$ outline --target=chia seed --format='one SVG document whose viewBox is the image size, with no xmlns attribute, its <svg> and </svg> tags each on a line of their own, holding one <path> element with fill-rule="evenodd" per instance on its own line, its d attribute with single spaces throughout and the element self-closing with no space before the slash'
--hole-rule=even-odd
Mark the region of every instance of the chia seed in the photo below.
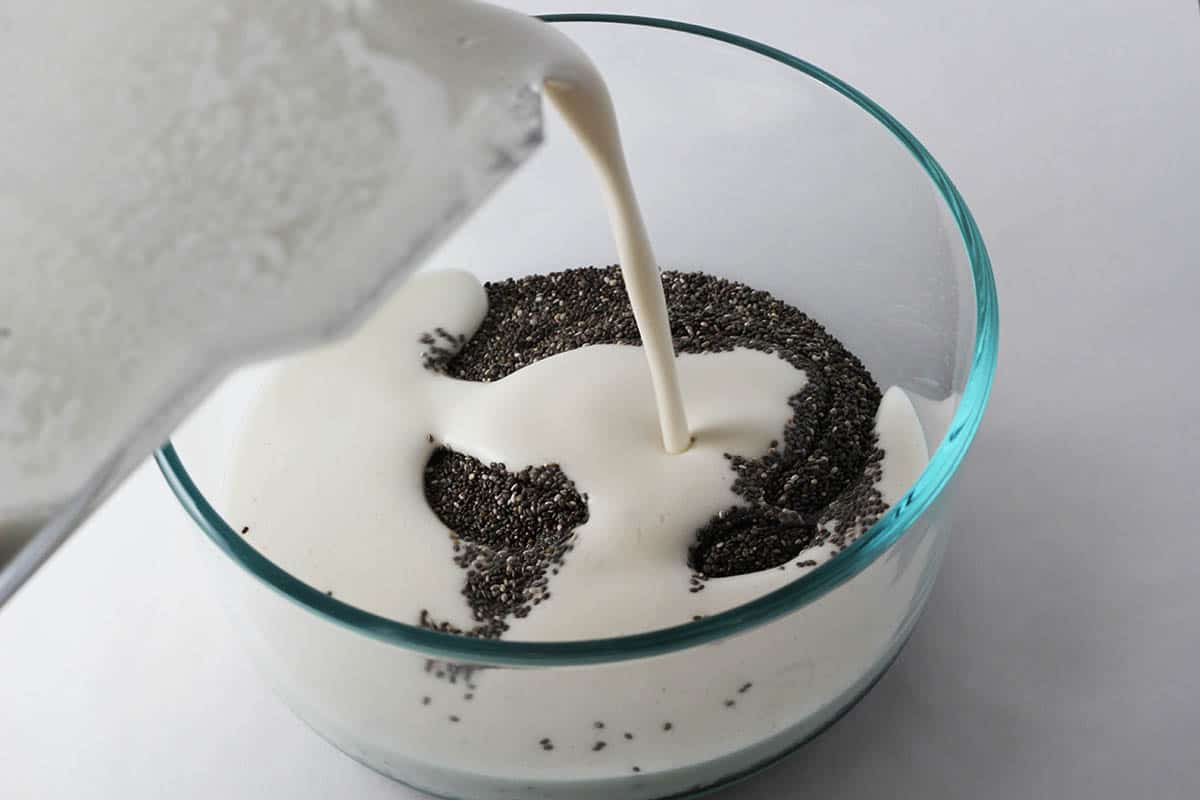
<svg viewBox="0 0 1200 800">
<path fill-rule="evenodd" d="M 550 596 L 546 572 L 563 564 L 574 536 L 574 529 L 588 520 L 587 504 L 557 464 L 529 467 L 512 474 L 503 463 L 488 464 L 445 447 L 435 449 L 425 469 L 425 496 L 433 511 L 454 534 L 455 563 L 467 572 L 463 591 L 477 624 L 467 631 L 434 619 L 422 610 L 419 624 L 436 630 L 484 638 L 497 638 L 508 628 L 507 617 L 525 617 L 533 607 Z"/>
<path fill-rule="evenodd" d="M 476 672 L 485 668 L 478 665 L 439 661 L 434 659 L 426 659 L 424 668 L 426 673 L 440 680 L 444 680 L 452 685 L 457 685 L 461 679 L 468 691 L 474 692 L 477 688 L 473 680 Z M 434 624 L 427 611 L 422 609 L 419 622 L 422 626 L 446 632 L 461 633 L 457 628 L 444 624 L 438 626 Z"/>
<path fill-rule="evenodd" d="M 793 412 L 777 440 L 762 454 L 725 454 L 734 473 L 732 489 L 744 501 L 713 516 L 697 533 L 687 558 L 693 574 L 687 590 L 697 594 L 709 579 L 784 567 L 802 550 L 825 543 L 840 552 L 888 510 L 877 489 L 883 456 L 873 426 L 882 393 L 863 364 L 824 328 L 801 311 L 763 291 L 701 272 L 662 272 L 674 346 L 677 353 L 719 352 L 742 348 L 773 354 L 806 373 L 806 386 L 787 400 Z M 503 634 L 509 617 L 523 617 L 550 595 L 547 585 L 573 547 L 574 529 L 588 519 L 587 499 L 556 464 L 528 467 L 514 474 L 503 464 L 486 465 L 468 455 L 437 446 L 425 470 L 425 494 L 431 507 L 454 534 L 455 562 L 468 572 L 464 592 L 477 624 L 466 631 L 433 620 L 423 611 L 420 624 L 443 631 L 493 639 Z M 456 379 L 493 382 L 537 361 L 590 344 L 642 344 L 617 266 L 575 269 L 486 284 L 489 309 L 472 339 L 440 329 L 422 335 L 424 366 Z"/>
</svg>

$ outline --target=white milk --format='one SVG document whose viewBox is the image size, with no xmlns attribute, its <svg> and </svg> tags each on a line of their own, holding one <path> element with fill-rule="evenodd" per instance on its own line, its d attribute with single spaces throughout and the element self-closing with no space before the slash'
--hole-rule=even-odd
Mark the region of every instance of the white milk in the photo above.
<svg viewBox="0 0 1200 800">
<path fill-rule="evenodd" d="M 658 410 L 663 445 L 668 453 L 677 454 L 689 448 L 691 438 L 677 374 L 664 294 L 657 266 L 628 172 L 610 96 L 603 80 L 588 64 L 573 80 L 547 80 L 546 92 L 571 126 L 593 161 L 604 189 L 611 227 L 616 241 L 624 282 L 643 345 Z"/>
<path fill-rule="evenodd" d="M 559 574 L 550 577 L 551 598 L 511 624 L 505 640 L 548 640 L 616 636 L 674 625 L 744 603 L 808 573 L 794 562 L 827 559 L 827 546 L 799 553 L 784 569 L 706 581 L 704 592 L 688 592 L 687 546 L 710 515 L 741 500 L 730 489 L 734 475 L 722 452 L 761 453 L 780 433 L 791 411 L 786 400 L 804 386 L 806 375 L 775 356 L 749 350 L 680 356 L 677 366 L 696 442 L 683 454 L 668 455 L 660 444 L 651 383 L 638 347 L 611 345 L 586 347 L 534 363 L 493 384 L 459 381 L 423 368 L 419 335 L 435 327 L 471 334 L 486 312 L 486 293 L 471 274 L 444 270 L 413 278 L 351 339 L 282 361 L 263 384 L 242 423 L 230 479 L 232 500 L 219 506 L 234 527 L 249 526 L 250 543 L 299 579 L 352 605 L 411 624 L 425 607 L 438 619 L 469 627 L 473 622 L 462 591 L 467 573 L 454 564 L 449 532 L 423 500 L 423 468 L 437 441 L 514 469 L 556 461 L 588 496 L 590 516 Z M 801 730 L 816 730 L 839 701 L 879 670 L 907 630 L 906 611 L 923 592 L 940 552 L 935 538 L 916 532 L 901 558 L 880 559 L 854 580 L 812 604 L 731 640 L 666 656 L 597 668 L 542 670 L 489 669 L 454 684 L 415 653 L 351 633 L 239 577 L 241 629 L 277 690 L 303 718 L 346 751 L 383 772 L 443 794 L 504 800 L 516 796 L 608 798 L 617 790 L 631 798 L 661 797 L 719 780 L 768 758 Z M 879 489 L 886 503 L 896 503 L 928 460 L 921 428 L 903 390 L 886 391 L 875 425 L 885 456 Z"/>
<path fill-rule="evenodd" d="M 438 444 L 516 469 L 556 462 L 588 498 L 589 520 L 577 528 L 575 548 L 549 586 L 553 597 L 522 619 L 511 619 L 507 640 L 560 640 L 617 636 L 679 624 L 742 604 L 804 574 L 797 566 L 707 581 L 704 592 L 688 592 L 687 551 L 697 532 L 716 512 L 743 502 L 731 489 L 734 476 L 725 452 L 755 457 L 780 435 L 792 411 L 787 401 L 807 383 L 805 374 L 773 354 L 741 349 L 723 353 L 682 355 L 677 362 L 695 443 L 679 456 L 665 453 L 657 435 L 653 387 L 638 348 L 620 345 L 588 346 L 536 362 L 494 383 L 455 380 L 422 367 L 420 334 L 439 327 L 472 335 L 486 313 L 486 294 L 468 272 L 444 271 L 419 275 L 408 282 L 350 339 L 287 360 L 259 396 L 240 437 L 227 516 L 235 527 L 249 525 L 253 543 L 287 571 L 346 602 L 402 621 L 415 622 L 420 609 L 463 628 L 474 624 L 462 593 L 466 573 L 453 562 L 450 533 L 424 499 L 423 469 Z M 890 505 L 906 491 L 927 461 L 922 431 L 906 395 L 892 388 L 881 403 L 876 426 L 885 455 L 880 492 Z M 793 561 L 826 560 L 824 547 L 801 552 Z"/>
</svg>

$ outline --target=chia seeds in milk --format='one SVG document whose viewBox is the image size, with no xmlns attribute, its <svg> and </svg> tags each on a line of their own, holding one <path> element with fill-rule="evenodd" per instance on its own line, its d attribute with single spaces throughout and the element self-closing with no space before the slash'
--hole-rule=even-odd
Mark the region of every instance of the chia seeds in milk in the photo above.
<svg viewBox="0 0 1200 800">
<path fill-rule="evenodd" d="M 774 354 L 806 374 L 807 384 L 788 400 L 792 413 L 776 441 L 762 453 L 727 453 L 734 493 L 744 501 L 713 516 L 698 532 L 686 557 L 693 576 L 680 592 L 700 592 L 707 581 L 786 566 L 802 551 L 823 544 L 838 553 L 888 510 L 877 487 L 884 457 L 873 426 L 882 393 L 860 360 L 807 314 L 765 292 L 704 273 L 667 271 L 662 274 L 674 348 L 679 353 L 711 353 L 743 348 Z M 578 528 L 588 520 L 587 498 L 557 464 L 547 464 L 510 471 L 505 464 L 485 464 L 468 455 L 439 446 L 427 464 L 424 475 L 426 500 L 452 533 L 455 562 L 467 572 L 463 591 L 477 624 L 468 630 L 435 621 L 423 610 L 419 621 L 426 627 L 470 636 L 498 638 L 506 631 L 508 618 L 528 616 L 538 604 L 551 601 L 550 580 L 569 557 Z M 425 367 L 461 380 L 493 382 L 537 361 L 592 344 L 640 345 L 641 341 L 618 267 L 582 268 L 486 284 L 489 310 L 472 338 L 439 329 L 423 337 Z"/>
</svg>

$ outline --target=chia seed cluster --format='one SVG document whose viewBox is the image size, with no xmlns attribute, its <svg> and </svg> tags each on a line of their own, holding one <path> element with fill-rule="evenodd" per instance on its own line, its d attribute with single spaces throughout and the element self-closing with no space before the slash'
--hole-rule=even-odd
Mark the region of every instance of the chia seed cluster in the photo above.
<svg viewBox="0 0 1200 800">
<path fill-rule="evenodd" d="M 425 496 L 432 509 L 453 533 L 454 562 L 468 571 L 464 592 L 478 625 L 467 631 L 433 620 L 426 611 L 421 611 L 421 625 L 442 631 L 496 639 L 508 628 L 505 618 L 526 616 L 532 608 L 550 597 L 548 573 L 556 572 L 573 546 L 573 530 L 588 520 L 586 497 L 580 495 L 558 465 L 531 466 L 512 474 L 503 463 L 487 465 L 475 458 L 441 446 L 435 450 L 425 469 Z"/>
<path fill-rule="evenodd" d="M 805 548 L 828 543 L 836 553 L 871 525 L 888 509 L 875 486 L 881 475 L 883 456 L 873 426 L 882 394 L 863 364 L 824 328 L 801 311 L 763 291 L 703 273 L 667 271 L 662 276 L 676 353 L 726 352 L 740 347 L 774 354 L 807 374 L 807 385 L 788 400 L 793 412 L 778 440 L 763 454 L 726 454 L 735 475 L 732 489 L 744 502 L 718 513 L 698 533 L 689 553 L 693 592 L 709 579 L 783 567 Z M 523 616 L 549 595 L 547 573 L 556 570 L 570 550 L 574 528 L 587 520 L 586 499 L 556 464 L 509 473 L 501 463 L 487 466 L 468 456 L 439 447 L 426 468 L 426 496 L 432 508 L 456 535 L 456 561 L 469 572 L 465 593 L 480 625 L 466 634 L 494 637 L 506 630 L 505 616 Z M 498 380 L 541 359 L 593 344 L 642 344 L 618 267 L 575 269 L 486 284 L 489 311 L 471 339 L 440 330 L 423 337 L 425 367 L 459 379 L 486 382 Z M 423 624 L 445 630 L 450 628 L 423 615 Z"/>
</svg>

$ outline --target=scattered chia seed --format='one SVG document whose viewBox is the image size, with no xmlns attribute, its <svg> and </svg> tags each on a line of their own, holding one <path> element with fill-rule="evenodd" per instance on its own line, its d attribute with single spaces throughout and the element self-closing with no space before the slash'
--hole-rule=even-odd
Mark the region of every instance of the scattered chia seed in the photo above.
<svg viewBox="0 0 1200 800">
<path fill-rule="evenodd" d="M 249 526 L 243 526 L 241 530 L 241 534 L 244 535 L 248 533 L 249 531 Z"/>
<path fill-rule="evenodd" d="M 456 715 L 450 715 L 448 718 L 450 722 L 455 723 L 459 722 L 460 718 Z"/>
<path fill-rule="evenodd" d="M 726 352 L 740 347 L 774 354 L 807 374 L 806 386 L 788 400 L 793 412 L 778 440 L 762 454 L 728 454 L 735 492 L 745 502 L 715 514 L 699 531 L 689 553 L 690 593 L 702 591 L 706 580 L 786 566 L 802 549 L 826 543 L 839 552 L 888 510 L 875 486 L 881 476 L 883 455 L 873 429 L 882 393 L 858 358 L 806 314 L 763 291 L 703 273 L 667 271 L 662 276 L 676 353 Z M 587 520 L 587 499 L 556 464 L 529 468 L 513 474 L 502 464 L 489 465 L 441 446 L 434 451 L 425 472 L 426 500 L 455 536 L 455 561 L 468 572 L 465 593 L 478 625 L 465 631 L 422 615 L 421 625 L 449 632 L 491 638 L 504 634 L 509 616 L 524 616 L 549 596 L 548 583 L 572 548 L 573 530 Z M 641 344 L 618 267 L 575 269 L 486 284 L 489 309 L 472 339 L 439 329 L 421 336 L 424 366 L 458 379 L 489 383 L 548 357 L 593 344 Z"/>
<path fill-rule="evenodd" d="M 436 336 L 427 332 L 419 338 L 419 342 L 428 348 L 423 357 L 423 364 L 429 368 L 435 368 L 437 364 L 446 362 L 453 359 L 462 348 L 467 338 L 463 335 L 453 336 L 440 327 L 435 329 Z"/>
<path fill-rule="evenodd" d="M 597 729 L 603 729 L 605 728 L 605 724 L 601 721 L 596 721 L 594 724 L 594 728 Z"/>
<path fill-rule="evenodd" d="M 473 700 L 474 694 L 472 693 L 468 693 L 464 694 L 464 701 L 469 701 Z"/>
<path fill-rule="evenodd" d="M 641 772 L 641 771 L 640 767 L 636 765 L 632 767 L 632 772 L 637 773 Z"/>
<path fill-rule="evenodd" d="M 431 702 L 431 697 L 429 696 L 424 696 L 422 699 L 422 705 L 428 706 Z"/>
<path fill-rule="evenodd" d="M 474 692 L 477 688 L 473 680 L 476 671 L 486 668 L 476 665 L 444 662 L 429 658 L 425 662 L 425 672 L 440 680 L 445 680 L 452 685 L 456 685 L 461 679 L 467 690 Z M 420 620 L 421 626 L 435 628 L 429 617 L 427 611 L 422 610 Z M 448 630 L 454 626 L 448 626 L 434 629 L 457 633 L 457 629 Z"/>
<path fill-rule="evenodd" d="M 671 731 L 673 728 L 673 723 L 669 722 L 665 722 L 663 725 L 663 731 Z"/>
<path fill-rule="evenodd" d="M 725 708 L 726 707 L 732 707 L 735 705 L 736 701 L 732 699 L 728 699 L 724 701 Z"/>
<path fill-rule="evenodd" d="M 603 750 L 608 744 L 604 741 L 597 741 L 593 746 L 592 751 L 598 751 Z"/>
<path fill-rule="evenodd" d="M 743 694 L 747 692 L 753 686 L 752 682 L 747 682 L 738 689 L 738 694 Z"/>
<path fill-rule="evenodd" d="M 627 740 L 632 740 L 635 738 L 634 737 L 633 733 L 629 732 L 625 732 L 623 737 Z"/>
</svg>

